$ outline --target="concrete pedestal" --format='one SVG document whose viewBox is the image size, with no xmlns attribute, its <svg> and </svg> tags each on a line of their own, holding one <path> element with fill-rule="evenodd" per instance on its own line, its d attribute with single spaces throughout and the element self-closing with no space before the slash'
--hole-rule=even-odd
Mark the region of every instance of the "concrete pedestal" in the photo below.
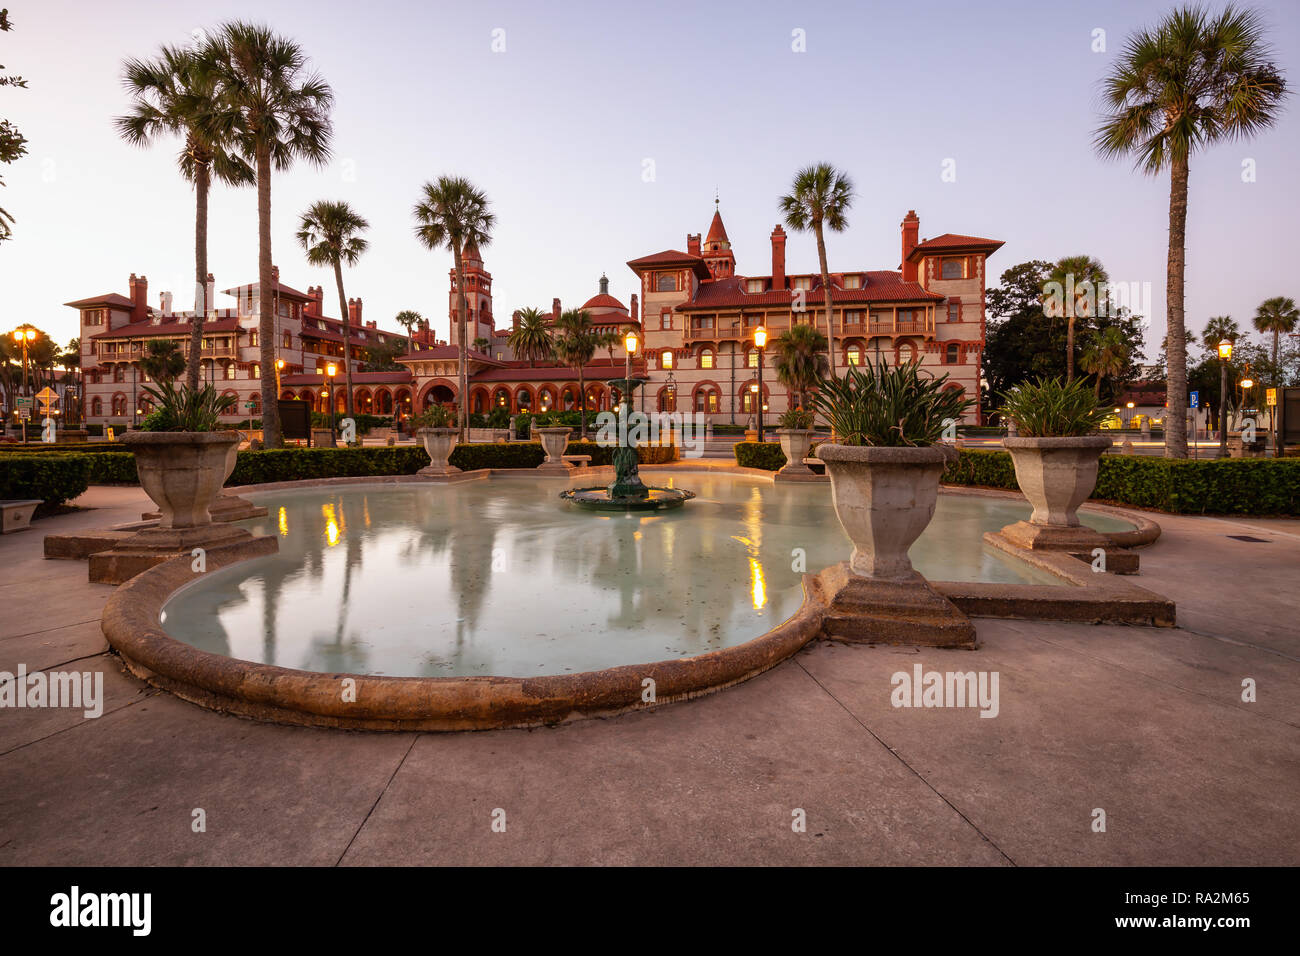
<svg viewBox="0 0 1300 956">
<path fill-rule="evenodd" d="M 828 605 L 821 624 L 824 638 L 859 643 L 873 643 L 974 649 L 976 645 L 976 631 L 970 619 L 920 575 L 900 580 L 883 580 L 866 577 L 853 572 L 846 561 L 821 571 L 816 578 Z"/>
</svg>

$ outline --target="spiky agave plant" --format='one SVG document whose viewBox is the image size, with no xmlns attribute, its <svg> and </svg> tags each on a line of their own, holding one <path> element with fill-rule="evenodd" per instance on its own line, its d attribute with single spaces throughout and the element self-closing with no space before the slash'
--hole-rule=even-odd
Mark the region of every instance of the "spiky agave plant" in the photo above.
<svg viewBox="0 0 1300 956">
<path fill-rule="evenodd" d="M 1014 420 L 1021 437 L 1079 437 L 1095 433 L 1106 416 L 1094 391 L 1081 379 L 1065 382 L 1058 378 L 1041 377 L 1036 382 L 1027 382 L 1003 394 L 1004 405 L 999 411 L 1003 418 Z"/>
<path fill-rule="evenodd" d="M 900 447 L 933 445 L 939 441 L 945 428 L 958 421 L 972 403 L 957 390 L 947 387 L 947 373 L 937 377 L 922 371 L 918 360 L 890 367 L 881 359 L 868 359 L 862 366 L 848 366 L 844 378 L 823 380 L 812 400 L 831 425 L 840 444 Z"/>
<path fill-rule="evenodd" d="M 222 395 L 211 385 L 205 385 L 195 390 L 183 384 L 178 387 L 168 381 L 156 388 L 146 385 L 143 390 L 155 399 L 157 407 L 150 417 L 151 430 L 182 432 L 208 432 L 218 430 L 221 416 L 235 406 L 236 398 L 232 395 Z"/>
</svg>

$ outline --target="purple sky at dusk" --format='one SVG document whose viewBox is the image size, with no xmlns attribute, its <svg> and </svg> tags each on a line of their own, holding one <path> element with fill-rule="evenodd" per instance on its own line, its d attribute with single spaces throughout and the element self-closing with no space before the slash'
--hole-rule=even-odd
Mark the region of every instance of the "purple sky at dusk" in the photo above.
<svg viewBox="0 0 1300 956">
<path fill-rule="evenodd" d="M 623 302 L 637 289 L 627 259 L 685 245 L 685 233 L 707 231 L 716 186 L 741 273 L 766 274 L 778 200 L 799 166 L 825 158 L 850 173 L 858 190 L 848 232 L 827 238 L 831 269 L 894 269 L 899 263 L 899 222 L 909 208 L 919 213 L 923 238 L 950 231 L 1007 240 L 990 264 L 990 286 L 1003 269 L 1027 259 L 1086 253 L 1100 258 L 1115 281 L 1150 282 L 1155 301 L 1148 353 L 1163 334 L 1168 182 L 1095 157 L 1090 140 L 1097 118 L 1097 86 L 1131 29 L 1156 21 L 1169 2 L 829 3 L 309 3 L 290 0 L 106 3 L 6 0 L 16 31 L 0 35 L 0 63 L 29 81 L 29 90 L 0 88 L 0 109 L 29 139 L 29 156 L 5 168 L 0 202 L 16 219 L 14 239 L 0 246 L 3 323 L 33 322 L 64 342 L 77 333 L 75 312 L 60 303 L 109 291 L 126 294 L 129 272 L 148 275 L 151 305 L 168 289 L 184 309 L 192 296 L 193 194 L 175 168 L 176 142 L 141 151 L 118 140 L 110 121 L 128 105 L 120 84 L 120 60 L 186 41 L 194 29 L 232 18 L 257 19 L 298 40 L 337 95 L 333 163 L 274 176 L 273 243 L 283 281 L 298 288 L 324 283 L 327 315 L 338 313 L 331 273 L 308 267 L 294 237 L 298 213 L 317 198 L 345 199 L 371 221 L 370 251 L 345 277 L 348 295 L 363 297 L 365 318 L 392 330 L 397 310 L 417 308 L 446 334 L 448 254 L 426 252 L 413 236 L 411 211 L 422 183 L 445 172 L 468 176 L 490 195 L 499 226 L 484 259 L 493 276 L 498 328 L 517 307 L 582 304 L 605 272 Z M 1293 98 L 1277 127 L 1251 142 L 1222 145 L 1192 158 L 1186 309 L 1190 329 L 1226 312 L 1247 326 L 1259 301 L 1278 294 L 1300 297 L 1296 239 L 1283 218 L 1300 209 L 1298 105 Z M 256 280 L 256 193 L 217 186 L 211 199 L 209 261 L 219 289 Z M 1258 3 L 1272 26 L 1271 41 L 1293 87 L 1300 82 L 1300 6 Z M 816 269 L 812 237 L 790 236 L 789 271 Z M 1107 53 L 1091 52 L 1095 28 L 1106 30 Z M 806 30 L 807 53 L 791 51 L 795 29 Z M 1256 182 L 1241 182 L 1245 158 L 1255 159 Z M 955 159 L 956 182 L 941 181 L 944 160 Z M 505 52 L 491 51 L 496 28 L 504 29 Z M 654 161 L 654 181 L 642 180 L 645 159 Z"/>
</svg>

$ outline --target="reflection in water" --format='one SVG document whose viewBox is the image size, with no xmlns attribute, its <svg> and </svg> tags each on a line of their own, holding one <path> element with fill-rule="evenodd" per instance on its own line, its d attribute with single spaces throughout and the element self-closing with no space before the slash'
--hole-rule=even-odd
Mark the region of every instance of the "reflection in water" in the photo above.
<svg viewBox="0 0 1300 956">
<path fill-rule="evenodd" d="M 403 485 L 275 493 L 271 517 L 244 523 L 256 533 L 280 535 L 280 553 L 209 574 L 168 604 L 166 626 L 172 635 L 215 653 L 314 671 L 427 676 L 564 673 L 697 654 L 749 640 L 795 613 L 802 599 L 801 574 L 792 568 L 792 551 L 801 547 L 811 571 L 847 559 L 851 546 L 837 523 L 825 485 L 773 485 L 754 479 L 695 473 L 689 483 L 699 496 L 684 509 L 651 515 L 594 514 L 568 509 L 556 500 L 554 484 L 516 477 L 444 486 Z M 933 579 L 1052 583 L 1051 579 L 983 546 L 979 534 L 1027 516 L 1028 505 L 1009 501 L 943 496 L 934 522 L 911 552 L 918 568 Z"/>
</svg>

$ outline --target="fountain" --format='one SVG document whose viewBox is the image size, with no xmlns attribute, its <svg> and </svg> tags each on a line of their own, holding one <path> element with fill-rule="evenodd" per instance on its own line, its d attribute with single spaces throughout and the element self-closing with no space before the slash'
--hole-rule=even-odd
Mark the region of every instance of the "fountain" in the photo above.
<svg viewBox="0 0 1300 956">
<path fill-rule="evenodd" d="M 627 377 L 607 381 L 608 385 L 618 389 L 623 398 L 619 411 L 620 421 L 618 444 L 611 457 L 616 477 L 611 485 L 567 490 L 561 494 L 561 498 L 587 510 L 600 511 L 659 511 L 678 507 L 695 496 L 692 491 L 646 486 L 638 475 L 638 455 L 628 422 L 634 391 L 648 379 Z"/>
</svg>

